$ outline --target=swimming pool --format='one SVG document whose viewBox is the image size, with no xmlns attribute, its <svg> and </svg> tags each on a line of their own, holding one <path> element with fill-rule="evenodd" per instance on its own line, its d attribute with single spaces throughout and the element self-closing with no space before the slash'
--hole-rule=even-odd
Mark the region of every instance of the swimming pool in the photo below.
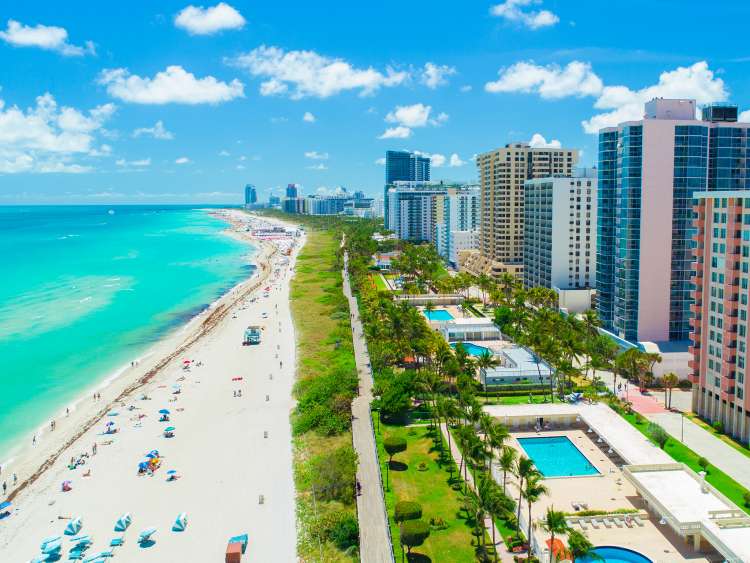
<svg viewBox="0 0 750 563">
<path fill-rule="evenodd" d="M 427 319 L 431 321 L 448 321 L 454 318 L 451 313 L 446 310 L 442 309 L 436 309 L 432 311 L 423 310 L 423 312 Z"/>
<path fill-rule="evenodd" d="M 598 558 L 589 556 L 576 558 L 576 563 L 592 563 L 596 562 L 613 563 L 653 563 L 653 561 L 639 553 L 628 549 L 614 546 L 600 546 L 594 548 L 593 552 L 598 556 Z"/>
<path fill-rule="evenodd" d="M 474 356 L 480 356 L 487 352 L 492 352 L 488 348 L 481 346 L 475 344 L 470 342 L 461 342 L 463 347 L 469 355 Z M 458 343 L 452 343 L 451 347 L 455 348 Z"/>
<path fill-rule="evenodd" d="M 546 477 L 581 476 L 596 475 L 600 473 L 566 436 L 554 436 L 550 437 L 528 438 L 518 438 L 518 441 L 528 456 L 532 460 L 539 471 Z"/>
</svg>

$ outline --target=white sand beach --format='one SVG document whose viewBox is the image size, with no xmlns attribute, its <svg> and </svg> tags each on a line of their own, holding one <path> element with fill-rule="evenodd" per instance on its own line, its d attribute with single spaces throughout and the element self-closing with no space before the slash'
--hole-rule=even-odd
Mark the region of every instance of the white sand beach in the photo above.
<svg viewBox="0 0 750 563">
<path fill-rule="evenodd" d="M 123 535 L 124 546 L 114 548 L 114 555 L 121 561 L 198 562 L 223 561 L 229 537 L 247 532 L 250 542 L 242 561 L 283 562 L 296 560 L 295 501 L 289 414 L 293 406 L 291 392 L 295 375 L 295 339 L 289 305 L 289 283 L 301 238 L 288 259 L 275 250 L 273 242 L 263 242 L 255 275 L 228 293 L 190 323 L 187 328 L 156 345 L 148 356 L 101 390 L 101 399 L 95 400 L 89 395 L 80 401 L 70 415 L 57 418 L 55 431 L 39 435 L 36 445 L 21 452 L 13 462 L 3 468 L 1 478 L 13 490 L 11 474 L 19 475 L 10 516 L 0 521 L 0 562 L 25 563 L 40 555 L 40 543 L 45 537 L 62 535 L 70 517 L 83 518 L 82 535 L 91 535 L 93 544 L 84 557 L 107 550 L 112 539 Z M 138 465 L 149 451 L 157 449 L 162 463 L 152 476 L 138 474 Z M 261 345 L 242 346 L 244 330 L 253 323 L 264 327 Z M 113 532 L 117 517 L 129 512 L 133 522 L 124 534 Z M 157 528 L 153 544 L 138 545 L 139 532 L 152 526 Z M 184 532 L 171 531 L 178 513 L 187 512 L 188 524 Z M 246 215 L 232 210 L 226 214 L 236 225 Z M 62 560 L 67 560 L 70 541 L 63 535 Z M 84 464 L 70 470 L 69 463 L 85 453 Z M 158 410 L 169 409 L 170 421 L 160 423 Z M 119 430 L 116 434 L 104 435 L 107 421 Z M 174 426 L 174 438 L 164 437 L 164 427 Z M 71 480 L 72 491 L 62 492 L 62 482 Z M 175 470 L 180 478 L 168 482 L 168 470 Z M 232 236 L 249 237 L 237 228 Z"/>
</svg>

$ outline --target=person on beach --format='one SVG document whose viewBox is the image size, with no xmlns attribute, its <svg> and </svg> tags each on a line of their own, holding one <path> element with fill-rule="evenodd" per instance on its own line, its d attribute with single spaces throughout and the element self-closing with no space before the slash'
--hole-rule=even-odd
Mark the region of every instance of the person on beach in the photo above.
<svg viewBox="0 0 750 563">
<path fill-rule="evenodd" d="M 3 493 L 5 496 L 7 489 L 7 484 L 4 480 L 3 485 Z"/>
<path fill-rule="evenodd" d="M 17 482 L 17 477 L 16 473 L 13 473 L 12 477 L 13 481 L 13 485 L 15 486 Z"/>
<path fill-rule="evenodd" d="M 34 435 L 32 439 L 32 445 L 34 446 L 36 443 L 36 435 Z"/>
<path fill-rule="evenodd" d="M 97 446 L 96 441 L 92 446 L 92 455 L 96 455 L 97 453 Z"/>
</svg>

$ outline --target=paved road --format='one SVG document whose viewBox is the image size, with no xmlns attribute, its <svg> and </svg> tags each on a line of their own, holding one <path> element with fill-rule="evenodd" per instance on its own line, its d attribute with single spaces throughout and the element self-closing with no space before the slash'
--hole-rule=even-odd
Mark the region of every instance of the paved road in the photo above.
<svg viewBox="0 0 750 563">
<path fill-rule="evenodd" d="M 379 465 L 370 413 L 370 404 L 373 398 L 372 393 L 373 378 L 356 299 L 352 295 L 347 268 L 348 258 L 345 254 L 345 267 L 343 273 L 343 291 L 349 302 L 356 364 L 359 375 L 359 396 L 352 403 L 353 421 L 352 425 L 353 443 L 359 459 L 357 478 L 362 487 L 361 493 L 357 498 L 357 505 L 360 534 L 360 558 L 363 563 L 393 563 L 393 552 L 383 496 Z"/>
</svg>

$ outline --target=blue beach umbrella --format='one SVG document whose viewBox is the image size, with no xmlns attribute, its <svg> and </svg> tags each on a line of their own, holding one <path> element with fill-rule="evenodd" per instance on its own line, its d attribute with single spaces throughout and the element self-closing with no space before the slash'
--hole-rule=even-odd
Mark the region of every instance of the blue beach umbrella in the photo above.
<svg viewBox="0 0 750 563">
<path fill-rule="evenodd" d="M 170 411 L 167 409 L 162 409 L 158 411 L 161 414 L 170 414 Z"/>
<path fill-rule="evenodd" d="M 171 432 L 175 430 L 175 427 L 171 426 L 168 427 L 163 430 L 166 432 Z"/>
<path fill-rule="evenodd" d="M 115 525 L 114 530 L 116 532 L 124 532 L 129 526 L 131 524 L 132 518 L 130 513 L 126 513 L 119 517 Z M 148 465 L 144 462 L 144 468 Z"/>
<path fill-rule="evenodd" d="M 170 475 L 175 474 L 177 474 L 177 471 L 172 469 L 166 472 L 166 474 Z"/>
</svg>

